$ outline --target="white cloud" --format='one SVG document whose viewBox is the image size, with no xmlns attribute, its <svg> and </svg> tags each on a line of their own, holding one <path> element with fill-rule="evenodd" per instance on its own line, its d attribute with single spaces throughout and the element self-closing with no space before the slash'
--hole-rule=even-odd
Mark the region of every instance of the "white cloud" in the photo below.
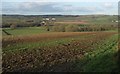
<svg viewBox="0 0 120 74">
<path fill-rule="evenodd" d="M 4 2 L 119 2 L 119 0 L 1 0 Z"/>
<path fill-rule="evenodd" d="M 30 2 L 26 3 L 21 3 L 23 4 L 19 5 L 20 9 L 21 7 L 26 8 L 31 8 L 32 7 L 32 3 Z"/>
<path fill-rule="evenodd" d="M 89 12 L 87 13 L 91 12 L 89 13 L 93 12 L 102 10 L 98 8 L 93 6 L 89 7 L 91 6 L 87 7 L 89 6 L 77 6 L 67 5 L 63 5 L 65 6 L 61 7 L 63 10 L 67 12 L 72 12 L 70 11 L 75 12 Z"/>
<path fill-rule="evenodd" d="M 12 4 L 10 1 L 9 3 L 5 3 L 3 7 L 3 11 L 6 13 L 14 13 L 29 14 L 52 14 L 56 13 L 54 14 L 58 13 L 61 14 L 59 13 L 64 14 L 62 13 L 67 14 L 85 14 L 100 13 L 104 13 L 114 11 L 113 8 L 112 10 L 108 10 L 110 9 L 110 7 L 112 7 L 116 4 L 113 5 L 112 3 L 103 2 L 102 4 L 100 3 L 95 4 L 94 2 L 90 4 L 88 2 L 87 6 L 84 2 L 84 5 L 82 5 L 83 1 L 81 4 L 81 2 L 74 4 L 76 3 L 71 3 L 55 2 L 19 2 L 21 3 L 17 2 L 17 3 L 12 2 Z M 11 3 L 10 5 L 8 4 Z M 105 9 L 109 9 L 107 10 Z"/>
<path fill-rule="evenodd" d="M 21 7 L 24 8 L 28 8 L 29 9 L 37 6 L 41 6 L 49 4 L 48 2 L 22 2 L 24 3 L 19 3 L 18 7 L 21 8 Z"/>
<path fill-rule="evenodd" d="M 104 7 L 107 8 L 112 8 L 113 6 L 113 4 L 109 2 L 108 3 L 104 3 Z"/>
</svg>

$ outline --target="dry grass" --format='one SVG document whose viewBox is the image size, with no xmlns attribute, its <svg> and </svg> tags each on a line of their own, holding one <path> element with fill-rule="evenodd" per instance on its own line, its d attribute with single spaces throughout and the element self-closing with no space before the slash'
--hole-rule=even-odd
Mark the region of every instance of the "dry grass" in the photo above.
<svg viewBox="0 0 120 74">
<path fill-rule="evenodd" d="M 55 22 L 55 24 L 89 24 L 87 22 L 83 21 L 72 21 L 74 22 L 69 21 L 67 22 Z"/>
</svg>

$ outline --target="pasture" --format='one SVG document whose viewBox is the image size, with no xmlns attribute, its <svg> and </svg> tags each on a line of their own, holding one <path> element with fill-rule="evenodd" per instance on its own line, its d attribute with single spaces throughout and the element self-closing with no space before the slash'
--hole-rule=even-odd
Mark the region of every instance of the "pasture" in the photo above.
<svg viewBox="0 0 120 74">
<path fill-rule="evenodd" d="M 4 30 L 9 33 L 15 36 L 20 35 L 29 35 L 43 33 L 47 32 L 45 29 L 45 27 L 25 27 L 23 28 L 18 28 L 14 30 L 12 30 L 9 28 L 5 28 Z M 2 31 L 4 37 L 5 36 L 7 35 L 3 32 Z"/>
</svg>

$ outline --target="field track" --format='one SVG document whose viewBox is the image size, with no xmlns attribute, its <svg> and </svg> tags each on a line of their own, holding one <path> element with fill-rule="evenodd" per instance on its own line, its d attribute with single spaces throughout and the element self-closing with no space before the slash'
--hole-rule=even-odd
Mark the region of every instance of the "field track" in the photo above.
<svg viewBox="0 0 120 74">
<path fill-rule="evenodd" d="M 61 38 L 73 37 L 86 35 L 97 34 L 116 34 L 116 32 L 108 32 L 110 33 L 106 32 L 52 32 L 54 33 L 49 33 L 39 34 L 33 35 L 19 36 L 11 36 L 5 37 L 2 39 L 3 43 L 3 45 L 11 43 L 9 44 L 14 43 L 15 43 L 18 42 L 16 43 L 23 42 L 34 42 L 39 41 L 52 39 Z"/>
<path fill-rule="evenodd" d="M 39 34 L 33 35 L 19 36 L 12 36 L 4 37 L 3 39 L 3 43 L 7 43 L 11 42 L 9 43 L 13 42 L 14 44 L 14 41 L 19 42 L 27 42 L 25 41 L 30 42 L 34 41 L 32 42 L 39 41 L 48 39 L 61 38 L 71 37 L 78 36 L 91 34 L 95 34 L 95 32 L 52 32 L 54 33 L 49 33 Z"/>
<path fill-rule="evenodd" d="M 69 38 L 82 36 L 89 35 L 100 35 L 98 34 L 102 35 L 106 35 L 106 36 L 110 34 L 116 34 L 116 32 L 52 32 L 54 33 L 49 33 L 39 34 L 33 35 L 19 36 L 12 36 L 4 37 L 2 40 L 3 44 L 1 45 L 4 47 L 6 47 L 6 45 L 19 43 L 28 42 L 36 42 L 49 40 L 63 38 Z"/>
</svg>

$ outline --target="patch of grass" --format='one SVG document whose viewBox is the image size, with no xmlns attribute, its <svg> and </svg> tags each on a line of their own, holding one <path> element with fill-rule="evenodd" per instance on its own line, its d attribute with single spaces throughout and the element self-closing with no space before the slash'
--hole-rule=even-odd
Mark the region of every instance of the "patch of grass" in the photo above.
<svg viewBox="0 0 120 74">
<path fill-rule="evenodd" d="M 114 71 L 118 71 L 117 60 L 114 59 L 116 58 L 115 55 L 117 52 L 117 41 L 118 35 L 115 35 L 111 37 L 100 44 L 99 45 L 95 45 L 96 47 L 96 49 L 92 52 L 88 52 L 82 60 L 76 61 L 79 62 L 75 65 L 77 65 L 75 69 L 78 71 L 82 68 L 83 71 L 86 72 L 112 72 L 114 69 Z"/>
<path fill-rule="evenodd" d="M 45 33 L 49 31 L 46 31 L 46 27 L 25 27 L 23 28 L 18 28 L 13 30 L 9 28 L 4 28 L 5 31 L 13 35 L 30 35 L 34 34 Z M 4 37 L 4 32 L 3 35 Z"/>
</svg>

